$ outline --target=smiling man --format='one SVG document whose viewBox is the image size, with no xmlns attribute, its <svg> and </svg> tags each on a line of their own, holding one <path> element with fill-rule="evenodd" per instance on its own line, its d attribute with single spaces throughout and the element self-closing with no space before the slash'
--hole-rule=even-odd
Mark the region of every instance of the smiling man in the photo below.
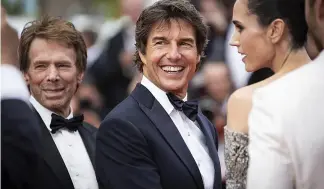
<svg viewBox="0 0 324 189">
<path fill-rule="evenodd" d="M 31 93 L 30 101 L 39 120 L 43 147 L 42 152 L 42 159 L 38 173 L 38 182 L 34 188 L 60 189 L 87 188 L 96 189 L 98 186 L 92 163 L 94 151 L 96 128 L 88 124 L 83 122 L 83 116 L 74 116 L 73 111 L 70 106 L 71 100 L 83 78 L 87 58 L 86 47 L 81 35 L 72 24 L 66 21 L 56 18 L 46 16 L 41 19 L 27 24 L 22 33 L 19 48 L 19 58 L 20 66 Z"/>
<path fill-rule="evenodd" d="M 145 189 L 149 188 L 160 189 L 221 189 L 221 174 L 219 160 L 217 154 L 217 135 L 214 127 L 201 112 L 198 108 L 197 101 L 187 101 L 187 92 L 188 84 L 194 75 L 196 71 L 207 42 L 207 28 L 196 9 L 189 2 L 181 0 L 162 0 L 143 10 L 136 24 L 136 48 L 135 61 L 143 76 L 141 83 L 137 85 L 131 95 L 110 112 L 100 126 L 97 138 L 96 159 L 97 176 L 100 188 L 119 189 L 129 188 L 134 189 Z"/>
</svg>

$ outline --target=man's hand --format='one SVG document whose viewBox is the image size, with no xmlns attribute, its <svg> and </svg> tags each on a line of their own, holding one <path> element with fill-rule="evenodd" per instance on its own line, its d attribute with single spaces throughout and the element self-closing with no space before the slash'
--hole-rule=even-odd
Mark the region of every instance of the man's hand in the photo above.
<svg viewBox="0 0 324 189">
<path fill-rule="evenodd" d="M 18 53 L 17 53 L 19 42 L 17 31 L 10 26 L 7 21 L 7 17 L 5 9 L 1 6 L 1 64 L 11 64 L 17 66 L 18 66 Z"/>
</svg>

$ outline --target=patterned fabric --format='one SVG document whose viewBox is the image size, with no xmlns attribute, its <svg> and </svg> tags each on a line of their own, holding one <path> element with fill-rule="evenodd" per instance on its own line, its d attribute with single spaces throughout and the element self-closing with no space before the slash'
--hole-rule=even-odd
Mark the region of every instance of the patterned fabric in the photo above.
<svg viewBox="0 0 324 189">
<path fill-rule="evenodd" d="M 242 133 L 233 131 L 226 127 L 225 128 L 225 163 L 227 172 L 226 173 L 226 188 L 229 189 L 245 189 L 246 187 L 247 172 L 249 156 L 248 158 L 248 143 L 249 139 L 247 134 Z"/>
</svg>

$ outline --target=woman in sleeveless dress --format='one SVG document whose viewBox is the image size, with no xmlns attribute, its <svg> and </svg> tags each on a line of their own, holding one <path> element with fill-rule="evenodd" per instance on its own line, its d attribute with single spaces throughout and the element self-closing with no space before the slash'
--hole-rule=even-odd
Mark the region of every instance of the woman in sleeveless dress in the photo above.
<svg viewBox="0 0 324 189">
<path fill-rule="evenodd" d="M 307 26 L 304 14 L 304 0 L 237 0 L 234 6 L 233 13 L 233 22 L 236 28 L 235 32 L 232 37 L 230 45 L 237 47 L 239 53 L 243 55 L 243 60 L 247 72 L 253 72 L 268 67 L 274 71 L 274 75 L 260 82 L 239 89 L 233 93 L 229 99 L 228 104 L 227 125 L 225 128 L 225 162 L 227 171 L 226 176 L 226 189 L 244 189 L 246 186 L 246 182 L 248 163 L 249 158 L 247 148 L 249 139 L 248 134 L 248 117 L 252 104 L 252 96 L 255 89 L 264 86 L 286 74 L 302 66 L 311 61 L 304 47 L 307 37 Z"/>
</svg>

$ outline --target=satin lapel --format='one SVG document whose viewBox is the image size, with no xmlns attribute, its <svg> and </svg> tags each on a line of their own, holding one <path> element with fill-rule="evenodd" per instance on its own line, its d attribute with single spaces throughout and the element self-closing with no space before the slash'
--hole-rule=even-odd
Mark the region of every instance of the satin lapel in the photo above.
<svg viewBox="0 0 324 189">
<path fill-rule="evenodd" d="M 194 179 L 199 189 L 203 189 L 204 187 L 202 178 L 200 172 L 196 163 L 194 159 L 176 127 L 171 118 L 159 103 L 153 96 L 145 87 L 141 85 L 137 85 L 137 86 L 131 95 L 138 101 L 141 108 L 153 123 L 158 129 L 166 141 L 177 155 L 179 158 L 187 168 L 190 173 Z"/>
<path fill-rule="evenodd" d="M 198 114 L 197 119 L 198 123 L 200 126 L 200 128 L 204 135 L 206 140 L 206 144 L 208 148 L 210 157 L 213 161 L 215 170 L 214 183 L 214 188 L 220 188 L 215 186 L 221 184 L 221 175 L 220 164 L 218 156 L 218 154 L 216 146 L 213 135 L 212 136 L 211 130 L 212 128 L 210 127 L 206 117 L 199 111 Z"/>
<path fill-rule="evenodd" d="M 87 123 L 83 123 L 83 126 L 78 129 L 79 132 L 84 144 L 89 156 L 92 163 L 94 170 L 95 168 L 94 162 L 95 154 L 95 134 L 97 133 L 91 133 L 91 131 L 87 130 L 87 129 L 85 125 Z"/>
<path fill-rule="evenodd" d="M 35 109 L 35 112 L 38 117 L 39 123 L 40 123 L 42 138 L 43 150 L 42 154 L 45 161 L 49 166 L 54 173 L 61 182 L 65 189 L 66 188 L 74 188 L 73 184 L 67 169 L 61 156 L 52 137 L 50 133 L 37 111 Z"/>
</svg>

